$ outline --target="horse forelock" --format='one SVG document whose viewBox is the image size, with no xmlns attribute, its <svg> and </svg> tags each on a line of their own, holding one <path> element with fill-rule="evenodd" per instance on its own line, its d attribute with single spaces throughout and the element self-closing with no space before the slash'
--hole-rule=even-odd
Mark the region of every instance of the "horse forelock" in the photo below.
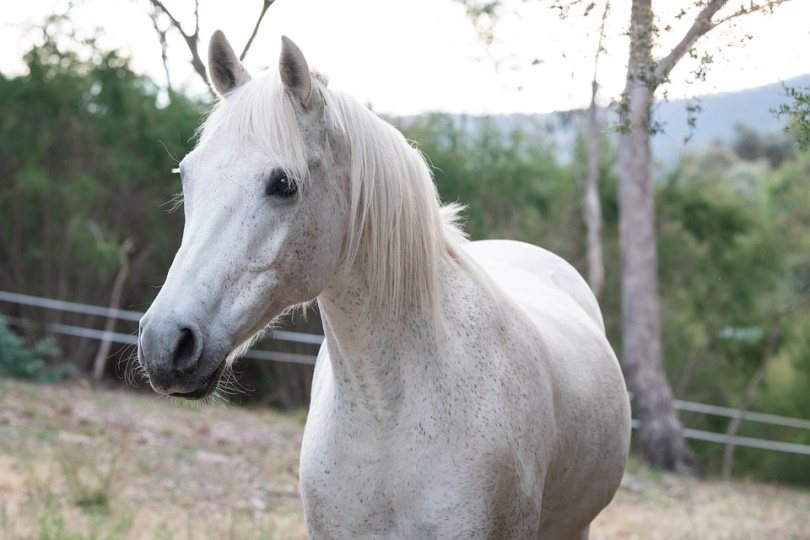
<svg viewBox="0 0 810 540">
<path fill-rule="evenodd" d="M 199 144 L 204 145 L 216 133 L 224 131 L 229 139 L 236 144 L 251 142 L 259 147 L 271 162 L 286 169 L 301 181 L 305 181 L 307 174 L 307 164 L 305 143 L 297 120 L 295 107 L 283 87 L 277 73 L 269 72 L 264 75 L 250 81 L 236 88 L 219 101 L 213 108 L 198 131 Z"/>
</svg>

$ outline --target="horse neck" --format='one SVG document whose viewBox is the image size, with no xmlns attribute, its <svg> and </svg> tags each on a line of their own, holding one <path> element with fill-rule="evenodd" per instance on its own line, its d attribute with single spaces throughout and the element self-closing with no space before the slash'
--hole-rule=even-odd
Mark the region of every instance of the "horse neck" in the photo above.
<svg viewBox="0 0 810 540">
<path fill-rule="evenodd" d="M 339 398 L 363 407 L 379 421 L 397 411 L 407 397 L 407 385 L 414 381 L 409 372 L 429 370 L 436 365 L 438 345 L 441 334 L 432 316 L 407 310 L 396 318 L 383 306 L 371 305 L 365 264 L 358 259 L 352 270 L 336 277 L 318 298 L 331 365 L 334 387 Z M 449 274 L 459 270 L 440 257 L 439 268 L 441 292 Z"/>
</svg>

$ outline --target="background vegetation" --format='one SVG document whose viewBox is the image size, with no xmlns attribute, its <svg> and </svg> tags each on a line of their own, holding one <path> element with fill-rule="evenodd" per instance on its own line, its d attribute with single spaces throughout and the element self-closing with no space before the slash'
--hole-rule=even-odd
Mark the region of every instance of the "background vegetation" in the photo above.
<svg viewBox="0 0 810 540">
<path fill-rule="evenodd" d="M 39 44 L 26 55 L 28 74 L 10 78 L 0 75 L 0 251 L 0 289 L 106 306 L 124 255 L 132 266 L 123 290 L 122 306 L 144 310 L 156 293 L 178 245 L 182 228 L 182 212 L 171 213 L 171 199 L 180 186 L 168 170 L 194 143 L 194 132 L 207 107 L 179 94 L 166 95 L 154 83 L 135 74 L 119 52 L 100 50 L 93 41 L 66 39 L 56 19 L 45 27 Z M 810 311 L 794 305 L 810 287 L 810 155 L 784 133 L 760 134 L 741 125 L 733 145 L 715 145 L 683 158 L 655 182 L 664 344 L 667 371 L 678 398 L 736 407 L 744 401 L 749 381 L 766 360 L 767 368 L 754 409 L 810 419 Z M 571 160 L 564 160 L 547 128 L 531 119 L 470 118 L 433 114 L 393 120 L 431 161 L 442 198 L 467 204 L 468 230 L 473 238 L 514 238 L 545 246 L 584 268 L 584 232 L 581 205 L 585 143 L 577 138 Z M 615 154 L 610 134 L 603 139 L 601 196 L 605 222 L 606 285 L 602 303 L 610 338 L 620 355 L 620 322 Z M 310 367 L 244 361 L 243 383 L 256 389 L 251 398 L 291 408 L 307 402 Z M 737 474 L 810 485 L 807 457 L 737 449 Z M 89 373 L 98 342 L 62 336 L 55 354 L 39 349 L 25 360 L 35 370 L 46 369 L 33 359 L 40 357 L 53 364 L 69 363 L 78 373 Z M 97 317 L 3 306 L 6 315 L 97 328 L 105 322 Z M 810 444 L 810 432 L 760 426 L 755 435 Z M 722 446 L 696 443 L 699 461 L 707 472 L 718 470 Z M 687 426 L 725 432 L 727 418 L 684 416 Z M 4 327 L 0 327 L 0 343 L 22 350 Z M 316 317 L 300 324 L 309 331 L 319 328 Z M 24 328 L 29 340 L 42 332 Z M 112 366 L 108 373 L 110 380 L 121 374 Z M 5 375 L 20 375 L 2 364 Z"/>
</svg>

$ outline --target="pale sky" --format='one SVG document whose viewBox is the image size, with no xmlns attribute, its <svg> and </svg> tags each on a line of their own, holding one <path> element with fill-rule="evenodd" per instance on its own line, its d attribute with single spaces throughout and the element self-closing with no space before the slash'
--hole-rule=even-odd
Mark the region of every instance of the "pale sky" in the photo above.
<svg viewBox="0 0 810 540">
<path fill-rule="evenodd" d="M 496 27 L 496 42 L 489 48 L 483 45 L 459 3 L 451 0 L 279 0 L 270 9 L 244 64 L 254 74 L 276 66 L 280 34 L 286 34 L 301 47 L 311 66 L 328 75 L 332 86 L 346 90 L 383 113 L 410 114 L 433 110 L 474 114 L 524 112 L 539 113 L 585 106 L 588 102 L 601 0 L 587 19 L 573 15 L 565 21 L 543 6 L 551 2 L 536 0 L 505 0 L 510 9 Z M 700 45 L 715 57 L 706 82 L 690 84 L 686 81 L 695 64 L 687 59 L 672 73 L 672 83 L 666 86 L 670 99 L 754 87 L 810 73 L 810 0 L 792 0 L 771 15 L 756 15 L 740 18 L 737 26 L 716 28 Z M 83 32 L 99 26 L 104 32 L 103 45 L 123 49 L 131 58 L 135 70 L 164 82 L 159 45 L 147 13 L 148 0 L 79 0 L 72 12 L 74 25 Z M 43 20 L 48 13 L 66 10 L 68 0 L 39 0 L 7 2 L 0 18 L 0 71 L 7 75 L 23 71 L 21 57 L 32 41 L 26 28 Z M 261 0 L 201 0 L 200 19 L 202 41 L 201 54 L 205 59 L 208 39 L 215 29 L 222 29 L 239 53 L 247 39 L 261 5 Z M 627 48 L 625 32 L 630 0 L 616 1 L 608 21 L 607 51 L 600 60 L 599 73 L 604 102 L 618 95 L 623 86 Z M 198 92 L 205 90 L 188 62 L 189 52 L 175 33 L 170 40 L 170 68 L 174 85 Z M 673 17 L 682 5 L 689 10 L 692 0 L 660 0 L 655 4 L 663 23 L 674 26 L 661 40 L 660 55 L 680 38 L 690 21 Z M 193 0 L 164 0 L 168 8 L 191 29 Z M 729 47 L 748 33 L 754 38 L 743 47 Z M 731 7 L 744 0 L 730 0 Z"/>
</svg>

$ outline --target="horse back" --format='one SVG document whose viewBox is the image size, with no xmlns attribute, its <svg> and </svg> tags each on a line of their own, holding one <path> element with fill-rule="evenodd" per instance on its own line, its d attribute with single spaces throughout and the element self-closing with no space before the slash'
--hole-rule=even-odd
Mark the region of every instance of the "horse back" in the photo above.
<svg viewBox="0 0 810 540">
<path fill-rule="evenodd" d="M 467 243 L 467 251 L 481 264 L 487 266 L 491 260 L 518 268 L 555 287 L 568 296 L 604 331 L 604 322 L 598 303 L 587 283 L 575 268 L 563 258 L 543 248 L 523 242 L 508 240 L 484 240 Z"/>
</svg>

